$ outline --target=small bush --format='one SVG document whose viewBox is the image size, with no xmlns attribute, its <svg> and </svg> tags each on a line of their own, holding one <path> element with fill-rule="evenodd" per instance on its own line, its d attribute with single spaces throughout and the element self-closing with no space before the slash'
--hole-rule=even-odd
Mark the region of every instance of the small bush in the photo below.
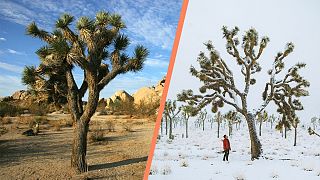
<svg viewBox="0 0 320 180">
<path fill-rule="evenodd" d="M 274 179 L 280 178 L 279 177 L 278 173 L 274 172 L 272 172 L 270 177 Z"/>
<path fill-rule="evenodd" d="M 20 116 L 17 120 L 18 124 L 30 124 L 31 121 L 34 121 L 34 117 L 32 116 Z"/>
<path fill-rule="evenodd" d="M 169 165 L 164 165 L 161 170 L 161 174 L 163 175 L 167 175 L 171 174 L 172 170 L 171 172 L 171 169 Z"/>
<path fill-rule="evenodd" d="M 104 139 L 104 131 L 101 126 L 92 126 L 91 131 L 89 133 L 89 140 L 90 142 L 94 142 L 103 141 Z"/>
<path fill-rule="evenodd" d="M 38 104 L 32 103 L 34 104 L 31 104 L 28 108 L 30 113 L 35 115 L 38 116 L 43 116 L 50 112 L 49 107 L 46 103 Z"/>
<path fill-rule="evenodd" d="M 150 170 L 149 175 L 154 175 L 158 174 L 158 170 L 157 166 L 151 166 Z"/>
<path fill-rule="evenodd" d="M 4 117 L 0 119 L 2 125 L 3 123 L 3 125 L 6 124 L 11 124 L 12 122 L 12 118 L 10 117 Z"/>
<path fill-rule="evenodd" d="M 8 132 L 7 128 L 3 127 L 0 127 L 0 136 Z"/>
<path fill-rule="evenodd" d="M 73 120 L 69 118 L 67 119 L 60 119 L 59 122 L 61 126 L 66 127 L 72 127 L 73 125 Z"/>
<path fill-rule="evenodd" d="M 11 104 L 7 102 L 0 102 L 0 117 L 9 116 L 15 116 L 19 115 L 23 113 L 23 109 L 18 106 Z"/>
<path fill-rule="evenodd" d="M 127 124 L 124 124 L 122 125 L 125 130 L 129 132 L 133 132 L 133 128 L 132 130 L 133 126 L 133 124 L 125 123 Z"/>
<path fill-rule="evenodd" d="M 110 121 L 108 121 L 106 122 L 107 130 L 110 132 L 114 132 L 115 130 L 115 126 L 114 122 Z"/>
<path fill-rule="evenodd" d="M 57 124 L 54 124 L 53 129 L 55 131 L 61 131 L 61 125 L 59 123 L 55 123 Z"/>
<path fill-rule="evenodd" d="M 189 165 L 187 160 L 186 159 L 182 159 L 181 161 L 180 159 L 180 167 L 188 167 Z"/>
<path fill-rule="evenodd" d="M 245 174 L 239 173 L 238 173 L 234 175 L 234 179 L 239 180 L 245 180 L 246 179 L 244 175 Z"/>
</svg>

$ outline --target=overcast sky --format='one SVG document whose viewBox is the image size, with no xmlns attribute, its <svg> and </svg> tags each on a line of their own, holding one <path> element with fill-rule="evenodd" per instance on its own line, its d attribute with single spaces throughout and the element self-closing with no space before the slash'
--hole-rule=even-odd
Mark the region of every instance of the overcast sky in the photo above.
<svg viewBox="0 0 320 180">
<path fill-rule="evenodd" d="M 262 66 L 262 72 L 256 75 L 257 83 L 251 88 L 249 96 L 249 107 L 252 108 L 258 107 L 262 102 L 261 95 L 266 81 L 269 77 L 266 72 L 270 68 L 276 53 L 283 50 L 287 42 L 293 42 L 295 45 L 295 51 L 285 60 L 286 70 L 291 66 L 299 62 L 304 62 L 308 65 L 301 73 L 311 84 L 309 91 L 311 96 L 302 98 L 305 110 L 297 114 L 305 121 L 310 121 L 311 116 L 320 116 L 319 108 L 320 106 L 320 58 L 319 60 L 320 25 L 319 21 L 320 17 L 320 1 L 314 0 L 303 1 L 299 0 L 270 0 L 266 1 L 244 0 L 230 0 L 226 1 L 210 0 L 190 0 L 187 12 L 177 56 L 169 89 L 168 98 L 172 99 L 176 99 L 176 94 L 183 89 L 192 89 L 199 94 L 200 83 L 196 78 L 191 76 L 189 72 L 190 65 L 194 65 L 198 68 L 196 59 L 200 51 L 205 51 L 204 42 L 212 40 L 214 45 L 222 57 L 233 70 L 236 77 L 237 87 L 243 87 L 243 80 L 237 65 L 232 57 L 226 53 L 225 44 L 225 39 L 222 39 L 222 33 L 221 29 L 224 24 L 230 28 L 237 26 L 240 28 L 239 37 L 240 40 L 245 31 L 252 27 L 256 29 L 261 37 L 266 36 L 270 37 L 270 42 L 267 47 L 259 62 Z M 269 104 L 268 111 L 274 111 L 275 104 Z M 230 106 L 225 106 L 224 109 L 231 109 Z"/>
<path fill-rule="evenodd" d="M 105 88 L 101 91 L 101 97 L 108 97 L 118 90 L 125 90 L 130 93 L 134 93 L 135 91 L 143 86 L 152 86 L 166 75 L 169 59 L 177 25 L 179 18 L 182 0 L 159 0 L 155 1 L 151 0 L 137 0 L 133 1 L 123 0 L 69 0 L 65 1 L 47 0 L 0 0 L 0 96 L 7 96 L 20 89 L 26 89 L 21 82 L 21 73 L 25 65 L 39 65 L 39 60 L 35 53 L 35 51 L 45 44 L 39 40 L 26 35 L 25 34 L 26 25 L 34 21 L 42 28 L 47 31 L 51 32 L 54 27 L 55 21 L 64 13 L 68 13 L 75 16 L 75 20 L 82 16 L 88 16 L 93 18 L 98 11 L 104 10 L 121 15 L 127 27 L 123 32 L 129 36 L 132 46 L 128 49 L 131 53 L 134 45 L 142 44 L 149 49 L 150 53 L 143 70 L 137 73 L 129 73 L 119 76 L 114 80 Z M 82 83 L 83 74 L 79 69 L 75 69 L 74 73 L 77 83 Z"/>
</svg>

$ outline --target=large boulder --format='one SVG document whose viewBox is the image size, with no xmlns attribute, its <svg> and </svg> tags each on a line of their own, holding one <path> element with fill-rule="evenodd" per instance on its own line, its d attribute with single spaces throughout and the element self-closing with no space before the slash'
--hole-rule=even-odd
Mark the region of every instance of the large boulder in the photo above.
<svg viewBox="0 0 320 180">
<path fill-rule="evenodd" d="M 17 92 L 13 93 L 12 98 L 14 100 L 26 100 L 31 97 L 31 96 L 30 92 L 23 90 L 18 90 L 20 91 L 15 91 Z"/>
<path fill-rule="evenodd" d="M 114 101 L 119 100 L 123 102 L 129 102 L 134 100 L 134 98 L 129 94 L 125 91 L 123 90 L 122 90 L 115 92 L 115 94 L 114 95 L 110 97 L 113 102 L 116 102 Z"/>
<path fill-rule="evenodd" d="M 141 87 L 137 92 L 133 94 L 134 99 L 134 103 L 137 104 L 146 103 L 150 103 L 155 102 L 160 100 L 160 96 L 159 95 L 155 90 L 154 88 L 146 87 Z"/>
</svg>

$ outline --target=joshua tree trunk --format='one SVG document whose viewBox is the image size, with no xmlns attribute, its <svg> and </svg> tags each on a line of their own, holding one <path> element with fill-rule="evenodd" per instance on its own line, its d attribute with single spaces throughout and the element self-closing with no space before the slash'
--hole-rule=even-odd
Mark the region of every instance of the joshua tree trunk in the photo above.
<svg viewBox="0 0 320 180">
<path fill-rule="evenodd" d="M 261 132 L 262 124 L 262 119 L 260 120 L 259 131 L 259 136 L 261 136 Z"/>
<path fill-rule="evenodd" d="M 252 160 L 257 159 L 259 158 L 262 152 L 261 144 L 256 133 L 256 131 L 254 121 L 254 116 L 251 114 L 247 114 L 245 117 L 246 119 L 249 131 L 250 138 L 251 144 L 251 158 Z"/>
<path fill-rule="evenodd" d="M 166 131 L 166 135 L 168 135 L 168 120 L 166 116 L 165 117 L 165 121 L 166 129 L 165 133 Z"/>
<path fill-rule="evenodd" d="M 218 127 L 217 132 L 217 136 L 219 139 L 220 131 L 220 120 L 217 121 L 218 123 L 217 127 L 218 125 L 217 129 Z"/>
<path fill-rule="evenodd" d="M 75 125 L 74 130 L 74 135 L 72 148 L 71 165 L 78 173 L 86 172 L 88 169 L 86 159 L 87 142 L 88 124 L 84 123 L 79 120 Z"/>
<path fill-rule="evenodd" d="M 173 139 L 172 132 L 172 118 L 169 117 L 169 127 L 170 125 L 169 130 L 169 139 Z"/>
<path fill-rule="evenodd" d="M 206 121 L 204 119 L 202 123 L 203 127 L 203 132 L 205 129 L 204 130 L 205 126 L 204 128 L 205 124 L 204 122 Z"/>
<path fill-rule="evenodd" d="M 294 131 L 295 134 L 294 139 L 294 146 L 296 146 L 297 134 L 297 128 L 294 128 L 295 133 Z"/>
<path fill-rule="evenodd" d="M 186 120 L 186 138 L 188 138 L 188 120 Z"/>
<path fill-rule="evenodd" d="M 287 137 L 287 127 L 285 125 L 284 132 L 284 136 L 286 140 Z"/>
</svg>

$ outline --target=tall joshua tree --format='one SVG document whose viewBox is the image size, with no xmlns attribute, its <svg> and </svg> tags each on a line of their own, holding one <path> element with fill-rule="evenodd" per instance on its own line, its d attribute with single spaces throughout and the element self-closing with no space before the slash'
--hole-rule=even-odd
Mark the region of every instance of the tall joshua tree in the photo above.
<svg viewBox="0 0 320 180">
<path fill-rule="evenodd" d="M 204 132 L 205 128 L 205 121 L 207 116 L 207 112 L 205 109 L 204 111 L 200 111 L 198 114 L 197 121 L 200 122 L 198 123 L 202 125 L 202 129 Z"/>
<path fill-rule="evenodd" d="M 130 43 L 128 37 L 120 32 L 126 26 L 118 14 L 110 14 L 107 12 L 97 12 L 95 19 L 84 17 L 79 18 L 76 24 L 76 31 L 70 27 L 72 22 L 74 22 L 74 17 L 68 14 L 64 14 L 57 20 L 55 25 L 56 29 L 51 33 L 38 28 L 34 22 L 27 27 L 27 34 L 40 39 L 47 44 L 36 52 L 41 59 L 41 63 L 35 71 L 40 74 L 46 71 L 50 71 L 60 76 L 65 76 L 66 82 L 66 95 L 71 116 L 74 121 L 74 133 L 72 149 L 71 166 L 79 173 L 87 171 L 86 155 L 87 147 L 87 136 L 90 120 L 96 110 L 99 98 L 100 91 L 112 81 L 118 75 L 131 71 L 135 72 L 141 70 L 144 62 L 148 54 L 148 50 L 140 45 L 135 47 L 132 57 L 127 54 L 126 50 Z M 84 77 L 80 87 L 77 86 L 72 70 L 77 65 L 83 72 Z M 83 98 L 86 92 L 88 92 L 87 104 L 83 108 Z"/>
<path fill-rule="evenodd" d="M 215 116 L 215 119 L 217 123 L 217 138 L 221 137 L 220 136 L 220 130 L 221 122 L 222 122 L 224 117 L 222 115 L 220 111 L 218 111 Z"/>
<path fill-rule="evenodd" d="M 223 37 L 227 42 L 226 47 L 227 53 L 233 57 L 239 66 L 244 79 L 244 89 L 242 90 L 235 85 L 234 74 L 227 64 L 227 62 L 219 56 L 219 53 L 215 49 L 211 41 L 205 43 L 208 55 L 201 51 L 197 59 L 200 66 L 200 71 L 191 65 L 190 73 L 198 79 L 204 84 L 199 88 L 200 94 L 194 94 L 192 90 L 184 90 L 178 96 L 178 100 L 187 102 L 191 105 L 196 106 L 199 110 L 210 104 L 211 104 L 213 112 L 217 112 L 218 108 L 222 107 L 226 104 L 231 106 L 238 112 L 243 115 L 247 123 L 250 137 L 251 147 L 251 160 L 258 159 L 262 152 L 262 148 L 255 129 L 255 118 L 258 113 L 264 110 L 267 105 L 273 100 L 277 106 L 282 105 L 289 106 L 300 111 L 303 107 L 298 98 L 301 96 L 305 96 L 309 94 L 304 88 L 309 86 L 309 82 L 304 79 L 298 74 L 298 70 L 304 67 L 305 63 L 299 63 L 288 70 L 284 77 L 280 79 L 276 79 L 284 69 L 284 59 L 293 51 L 294 47 L 293 43 L 288 43 L 284 51 L 278 53 L 275 57 L 272 68 L 268 72 L 270 77 L 265 86 L 262 96 L 263 102 L 259 108 L 252 110 L 248 110 L 248 98 L 250 87 L 256 83 L 255 74 L 261 71 L 261 67 L 259 63 L 260 58 L 269 41 L 269 37 L 262 37 L 260 41 L 256 30 L 252 28 L 246 32 L 242 39 L 242 43 L 243 55 L 239 50 L 239 46 L 240 42 L 237 36 L 239 29 L 236 27 L 230 30 L 226 26 L 222 27 Z"/>
<path fill-rule="evenodd" d="M 167 100 L 165 104 L 164 114 L 165 116 L 169 121 L 169 139 L 173 139 L 172 131 L 172 127 L 173 121 L 180 112 L 181 111 L 181 107 L 177 107 L 176 101 Z"/>
<path fill-rule="evenodd" d="M 226 119 L 228 123 L 228 132 L 230 137 L 232 134 L 233 127 L 232 129 L 232 127 L 235 122 L 236 122 L 237 116 L 237 112 L 235 111 L 229 111 L 224 115 L 224 119 Z"/>
<path fill-rule="evenodd" d="M 186 133 L 186 138 L 188 138 L 188 123 L 189 119 L 193 114 L 192 115 L 193 111 L 193 108 L 190 106 L 183 106 L 181 107 L 183 120 L 185 121 Z"/>
</svg>

